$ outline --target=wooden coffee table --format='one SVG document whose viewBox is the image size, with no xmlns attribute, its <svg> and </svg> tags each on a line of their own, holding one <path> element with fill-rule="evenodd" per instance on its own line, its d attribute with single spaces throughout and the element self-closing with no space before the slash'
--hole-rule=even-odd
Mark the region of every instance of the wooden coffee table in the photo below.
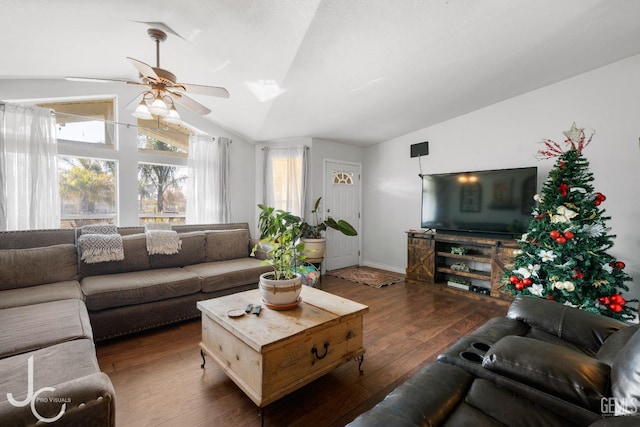
<svg viewBox="0 0 640 427">
<path fill-rule="evenodd" d="M 302 286 L 301 303 L 293 309 L 281 311 L 265 308 L 257 289 L 199 302 L 197 306 L 202 313 L 202 341 L 200 345 L 204 369 L 205 363 L 205 353 L 238 385 L 259 408 L 263 407 L 327 373 L 350 360 L 356 360 L 360 369 L 364 357 L 363 336 L 363 315 L 368 312 L 369 307 L 311 287 Z M 249 313 L 236 317 L 228 316 L 234 314 L 233 310 L 243 310 L 248 304 L 263 305 L 259 315 Z"/>
</svg>

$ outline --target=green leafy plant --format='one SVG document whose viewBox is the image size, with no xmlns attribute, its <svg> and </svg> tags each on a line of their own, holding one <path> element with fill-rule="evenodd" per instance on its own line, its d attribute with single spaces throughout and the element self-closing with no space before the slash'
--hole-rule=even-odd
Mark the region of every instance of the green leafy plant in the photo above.
<svg viewBox="0 0 640 427">
<path fill-rule="evenodd" d="M 276 280 L 291 279 L 296 276 L 296 265 L 305 257 L 301 255 L 304 248 L 304 244 L 300 239 L 302 235 L 302 221 L 299 217 L 283 210 L 276 210 L 275 208 L 259 204 L 258 206 L 261 210 L 259 217 L 259 228 L 261 236 L 260 243 L 253 248 L 252 255 L 258 250 L 260 245 L 265 250 L 268 256 L 262 263 L 273 266 Z"/>
<path fill-rule="evenodd" d="M 315 218 L 315 226 L 303 221 L 301 224 L 302 228 L 302 237 L 309 238 L 322 238 L 322 232 L 329 228 L 335 229 L 347 236 L 356 236 L 357 232 L 353 226 L 346 221 L 342 220 L 337 220 L 329 216 L 325 221 L 320 221 L 319 213 L 318 213 L 321 197 L 320 197 L 315 201 L 313 210 L 311 212 Z"/>
</svg>

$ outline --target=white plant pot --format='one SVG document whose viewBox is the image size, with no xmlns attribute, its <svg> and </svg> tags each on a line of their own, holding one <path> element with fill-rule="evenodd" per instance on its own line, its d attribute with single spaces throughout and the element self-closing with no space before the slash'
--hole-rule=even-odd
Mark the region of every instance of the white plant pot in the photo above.
<svg viewBox="0 0 640 427">
<path fill-rule="evenodd" d="M 291 279 L 277 280 L 274 279 L 275 276 L 273 272 L 262 273 L 260 277 L 259 288 L 262 299 L 266 304 L 277 305 L 289 305 L 297 302 L 301 292 L 302 286 L 302 280 L 301 275 L 297 273 L 295 278 Z"/>
<path fill-rule="evenodd" d="M 326 247 L 326 238 L 303 238 L 304 248 L 303 255 L 307 258 L 303 261 L 311 263 L 318 263 L 323 261 Z"/>
</svg>

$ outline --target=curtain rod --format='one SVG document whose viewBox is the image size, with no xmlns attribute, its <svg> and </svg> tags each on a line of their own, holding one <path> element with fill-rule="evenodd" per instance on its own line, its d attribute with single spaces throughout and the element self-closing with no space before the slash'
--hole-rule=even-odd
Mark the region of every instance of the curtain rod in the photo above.
<svg viewBox="0 0 640 427">
<path fill-rule="evenodd" d="M 298 146 L 293 145 L 291 146 L 273 146 L 275 147 L 268 146 L 262 147 L 261 150 L 269 149 L 288 148 L 296 148 L 301 146 Z M 305 149 L 309 149 L 310 147 L 305 145 L 301 147 L 303 147 Z"/>
<path fill-rule="evenodd" d="M 118 122 L 116 121 L 97 118 L 86 116 L 78 115 L 70 113 L 58 112 L 54 110 L 51 110 L 51 114 L 55 116 L 59 115 L 83 119 L 99 121 L 106 123 L 111 124 L 129 127 L 133 127 L 143 129 L 166 132 L 180 135 L 191 136 L 192 134 L 175 130 L 169 128 L 163 129 L 159 127 L 155 128 L 144 126 L 140 126 L 135 124 Z M 0 108 L 4 110 L 6 102 L 0 100 Z M 201 134 L 193 133 L 197 135 L 211 136 L 212 140 L 216 138 L 208 134 Z M 16 105 L 25 106 L 21 104 L 14 104 Z M 35 105 L 27 105 L 32 107 Z"/>
<path fill-rule="evenodd" d="M 77 118 L 99 121 L 106 123 L 111 124 L 129 127 L 133 127 L 142 129 L 155 130 L 159 130 L 163 132 L 172 133 L 182 135 L 190 136 L 190 133 L 183 132 L 175 130 L 169 128 L 163 129 L 159 127 L 155 128 L 144 126 L 140 126 L 135 124 L 118 122 L 113 120 L 102 119 L 86 116 L 79 115 L 70 113 L 60 112 L 53 110 L 54 115 L 58 115 Z"/>
</svg>

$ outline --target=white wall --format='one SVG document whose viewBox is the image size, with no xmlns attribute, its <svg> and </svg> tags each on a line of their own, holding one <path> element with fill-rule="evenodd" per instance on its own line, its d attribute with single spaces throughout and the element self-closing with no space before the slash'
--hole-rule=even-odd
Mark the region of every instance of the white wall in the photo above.
<svg viewBox="0 0 640 427">
<path fill-rule="evenodd" d="M 607 223 L 617 237 L 610 253 L 626 263 L 627 272 L 635 279 L 630 284 L 631 296 L 638 297 L 640 293 L 640 232 L 637 227 L 640 220 L 640 55 L 613 64 L 424 129 L 382 143 L 365 150 L 364 171 L 363 263 L 403 272 L 407 263 L 406 230 L 420 227 L 421 183 L 417 158 L 409 158 L 409 145 L 429 140 L 430 155 L 421 158 L 424 173 L 530 166 L 539 166 L 538 186 L 539 190 L 555 160 L 539 161 L 533 158 L 543 137 L 559 142 L 564 140 L 562 131 L 568 130 L 574 120 L 578 126 L 597 130 L 592 143 L 583 152 L 595 177 L 594 188 L 608 197 L 602 206 L 611 218 Z"/>
<path fill-rule="evenodd" d="M 0 80 L 0 100 L 10 101 L 23 100 L 36 100 L 71 97 L 86 97 L 113 95 L 117 97 L 116 122 L 135 125 L 137 121 L 131 114 L 139 102 L 139 88 L 122 84 L 107 84 L 72 82 L 61 80 Z M 223 136 L 231 139 L 231 169 L 230 184 L 232 221 L 249 223 L 252 228 L 255 224 L 254 201 L 250 195 L 255 194 L 255 153 L 254 146 L 241 137 L 209 121 L 182 108 L 180 112 L 183 120 L 201 131 L 214 136 Z M 138 225 L 137 204 L 137 186 L 130 183 L 137 182 L 137 170 L 136 166 L 138 161 L 153 161 L 158 158 L 148 154 L 137 153 L 136 126 L 117 125 L 119 150 L 111 154 L 119 162 L 121 175 L 118 185 L 120 204 L 119 226 Z M 99 156 L 99 150 L 78 149 L 76 155 Z M 128 105 L 134 99 L 138 100 Z"/>
</svg>

